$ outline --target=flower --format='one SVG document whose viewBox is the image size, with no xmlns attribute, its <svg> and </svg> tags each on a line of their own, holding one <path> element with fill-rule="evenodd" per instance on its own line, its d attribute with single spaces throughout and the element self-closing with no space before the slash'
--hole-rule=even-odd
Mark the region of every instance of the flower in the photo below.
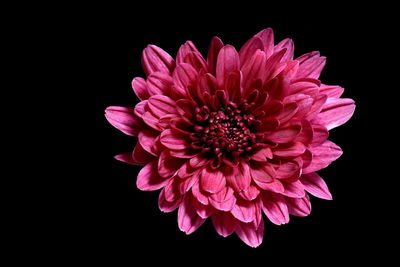
<svg viewBox="0 0 400 267">
<path fill-rule="evenodd" d="M 275 46 L 273 31 L 269 28 L 260 32 L 245 43 L 238 53 L 232 45 L 224 45 L 217 36 L 212 39 L 206 60 L 192 42 L 188 41 L 180 47 L 175 60 L 161 48 L 151 45 L 143 50 L 142 64 L 148 79 L 134 78 L 132 84 L 134 92 L 141 101 L 134 107 L 107 107 L 105 116 L 110 123 L 125 134 L 137 137 L 138 141 L 133 151 L 116 156 L 118 160 L 132 164 L 144 165 L 137 177 L 137 186 L 140 190 L 149 191 L 162 189 L 159 195 L 159 209 L 164 212 L 171 212 L 178 208 L 178 227 L 187 234 L 191 234 L 210 217 L 217 233 L 225 237 L 235 232 L 248 246 L 257 247 L 262 242 L 264 229 L 263 214 L 273 223 L 279 225 L 289 223 L 289 215 L 306 216 L 311 212 L 310 194 L 323 199 L 333 199 L 324 180 L 316 173 L 341 156 L 343 150 L 328 139 L 328 131 L 348 121 L 354 112 L 355 106 L 353 100 L 340 97 L 344 89 L 339 86 L 322 84 L 318 79 L 325 64 L 325 57 L 321 57 L 319 52 L 312 52 L 293 59 L 294 47 L 292 39 L 284 39 Z"/>
</svg>

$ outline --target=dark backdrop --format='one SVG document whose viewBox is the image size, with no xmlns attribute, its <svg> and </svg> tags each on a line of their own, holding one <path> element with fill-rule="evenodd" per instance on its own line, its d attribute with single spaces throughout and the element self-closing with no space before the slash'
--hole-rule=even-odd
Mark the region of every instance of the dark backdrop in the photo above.
<svg viewBox="0 0 400 267">
<path fill-rule="evenodd" d="M 383 52 L 382 25 L 389 25 L 382 21 L 378 25 L 376 17 L 382 15 L 379 10 L 353 11 L 347 12 L 345 8 L 329 13 L 330 7 L 320 7 L 315 10 L 286 12 L 258 5 L 247 9 L 216 11 L 212 9 L 192 12 L 195 7 L 189 7 L 183 12 L 177 10 L 154 14 L 150 8 L 110 9 L 106 6 L 86 10 L 79 16 L 84 22 L 78 28 L 74 45 L 80 52 L 80 60 L 77 64 L 77 74 L 82 76 L 77 97 L 85 100 L 86 112 L 78 141 L 85 154 L 81 157 L 83 169 L 78 170 L 75 177 L 78 191 L 81 198 L 66 230 L 73 238 L 72 249 L 89 260 L 126 260 L 134 262 L 139 258 L 154 261 L 162 259 L 190 264 L 190 259 L 200 263 L 212 263 L 212 256 L 251 263 L 258 260 L 267 264 L 272 260 L 298 259 L 307 263 L 318 262 L 313 255 L 323 256 L 326 261 L 348 258 L 356 260 L 375 254 L 381 229 L 376 224 L 376 215 L 381 205 L 376 202 L 377 196 L 372 189 L 377 187 L 376 177 L 377 154 L 374 127 L 380 120 L 376 103 L 380 101 L 377 93 L 382 85 L 378 74 L 380 57 L 376 55 Z M 141 53 L 147 44 L 156 44 L 174 56 L 180 45 L 187 40 L 192 40 L 204 55 L 207 50 L 210 39 L 215 35 L 238 48 L 249 38 L 262 29 L 272 27 L 275 33 L 275 41 L 288 37 L 294 40 L 296 57 L 307 52 L 317 50 L 327 57 L 327 64 L 320 78 L 325 84 L 337 84 L 346 88 L 343 97 L 354 98 L 357 106 L 354 116 L 348 123 L 330 132 L 330 139 L 344 150 L 343 156 L 320 173 L 327 183 L 333 196 L 333 201 L 326 201 L 312 197 L 312 214 L 304 218 L 291 217 L 290 223 L 282 226 L 276 226 L 266 220 L 264 240 L 261 246 L 255 249 L 249 248 L 234 235 L 227 238 L 220 237 L 213 228 L 210 219 L 194 233 L 187 236 L 177 228 L 177 212 L 163 214 L 157 209 L 158 192 L 140 192 L 135 185 L 135 179 L 140 169 L 114 160 L 113 156 L 133 149 L 136 139 L 126 136 L 108 124 L 104 117 L 104 109 L 110 105 L 133 106 L 138 101 L 131 88 L 131 80 L 137 76 L 144 76 L 140 61 Z"/>
</svg>

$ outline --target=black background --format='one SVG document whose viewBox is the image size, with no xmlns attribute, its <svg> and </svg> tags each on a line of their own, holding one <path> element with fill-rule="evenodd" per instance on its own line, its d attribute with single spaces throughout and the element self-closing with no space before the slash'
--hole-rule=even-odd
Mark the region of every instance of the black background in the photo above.
<svg viewBox="0 0 400 267">
<path fill-rule="evenodd" d="M 212 263 L 214 255 L 221 261 L 230 260 L 234 263 L 259 261 L 266 265 L 273 260 L 285 263 L 292 259 L 307 263 L 318 263 L 314 255 L 323 256 L 326 262 L 347 259 L 357 260 L 377 256 L 383 229 L 377 222 L 385 213 L 376 191 L 381 184 L 377 169 L 380 165 L 376 126 L 382 122 L 381 110 L 386 108 L 377 92 L 383 90 L 382 73 L 384 64 L 380 60 L 385 57 L 389 35 L 385 32 L 391 24 L 389 20 L 383 20 L 384 12 L 375 8 L 349 10 L 345 7 L 332 11 L 331 7 L 324 6 L 302 11 L 294 9 L 289 13 L 285 8 L 276 10 L 266 4 L 229 10 L 186 6 L 184 12 L 178 9 L 161 12 L 164 7 L 158 6 L 156 14 L 153 7 L 110 8 L 106 6 L 94 6 L 76 13 L 77 22 L 70 34 L 75 37 L 70 43 L 79 59 L 75 64 L 78 81 L 73 89 L 79 102 L 84 104 L 84 112 L 78 116 L 80 120 L 74 125 L 74 142 L 80 165 L 73 178 L 76 192 L 71 197 L 70 216 L 65 216 L 65 227 L 59 230 L 65 234 L 68 246 L 66 258 L 78 255 L 89 261 L 125 261 L 134 263 L 138 259 L 145 259 L 151 262 L 162 260 L 184 264 L 199 263 Z M 135 185 L 135 179 L 140 168 L 115 161 L 113 156 L 133 149 L 136 139 L 126 136 L 108 124 L 104 117 L 104 109 L 109 105 L 134 106 L 138 101 L 131 88 L 131 80 L 138 76 L 145 77 L 140 62 L 141 53 L 147 44 L 156 44 L 174 56 L 182 43 L 191 39 L 205 56 L 212 36 L 218 35 L 226 44 L 234 45 L 238 50 L 244 42 L 259 31 L 268 27 L 273 27 L 276 42 L 288 37 L 293 38 L 295 45 L 295 57 L 316 50 L 327 57 L 327 64 L 320 78 L 326 84 L 337 84 L 346 88 L 343 96 L 354 99 L 357 106 L 354 116 L 348 123 L 330 132 L 330 139 L 343 149 L 344 155 L 320 173 L 327 183 L 333 196 L 333 201 L 326 201 L 311 197 L 312 211 L 308 217 L 302 218 L 292 217 L 288 225 L 276 226 L 266 220 L 263 245 L 255 249 L 248 247 L 234 235 L 224 238 L 217 234 L 209 220 L 194 233 L 187 236 L 177 228 L 177 212 L 164 214 L 157 209 L 158 192 L 140 192 Z"/>
</svg>

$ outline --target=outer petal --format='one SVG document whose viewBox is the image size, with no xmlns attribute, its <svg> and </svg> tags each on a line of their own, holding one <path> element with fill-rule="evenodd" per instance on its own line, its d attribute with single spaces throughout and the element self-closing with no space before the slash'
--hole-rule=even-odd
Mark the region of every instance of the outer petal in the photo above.
<svg viewBox="0 0 400 267">
<path fill-rule="evenodd" d="M 345 123 L 351 118 L 353 114 L 355 109 L 355 105 L 353 99 L 344 98 L 346 99 L 338 98 L 328 98 L 321 111 L 317 116 L 317 121 L 321 124 L 325 126 L 329 130 L 339 126 Z"/>
<path fill-rule="evenodd" d="M 128 135 L 132 136 L 136 136 L 140 133 L 138 132 L 145 127 L 142 121 L 136 116 L 134 112 L 134 108 L 128 107 L 109 106 L 105 111 L 105 116 L 109 123 L 119 130 Z"/>
<path fill-rule="evenodd" d="M 201 173 L 201 185 L 202 189 L 210 193 L 216 193 L 220 191 L 224 188 L 226 184 L 226 180 L 222 172 L 217 170 L 217 171 L 213 170 L 210 168 L 203 168 L 202 172 Z"/>
<path fill-rule="evenodd" d="M 156 153 L 154 148 L 155 142 L 156 139 L 159 134 L 159 133 L 153 130 L 145 130 L 140 132 L 138 138 L 139 142 L 143 149 L 149 153 L 154 156 L 158 156 L 158 154 Z"/>
<path fill-rule="evenodd" d="M 243 200 L 239 198 L 238 198 L 235 205 L 234 206 L 231 211 L 232 215 L 239 220 L 243 222 L 251 222 L 254 220 L 255 216 L 255 206 L 253 202 L 251 201 Z"/>
<path fill-rule="evenodd" d="M 158 162 L 158 171 L 161 177 L 168 178 L 174 176 L 178 171 L 185 161 L 185 160 L 181 159 L 173 158 L 170 154 L 168 150 L 164 150 L 160 155 Z"/>
<path fill-rule="evenodd" d="M 262 208 L 265 214 L 271 222 L 278 225 L 285 224 L 289 222 L 289 214 L 285 199 L 281 195 L 277 194 L 270 193 L 266 193 L 262 195 L 262 201 L 263 205 Z"/>
<path fill-rule="evenodd" d="M 222 41 L 217 37 L 213 37 L 211 41 L 210 46 L 208 51 L 207 60 L 209 68 L 209 72 L 215 76 L 217 58 L 222 47 L 224 46 Z"/>
<path fill-rule="evenodd" d="M 235 231 L 241 240 L 251 247 L 257 247 L 262 243 L 264 231 L 264 223 L 262 219 L 259 226 L 256 230 L 253 225 L 254 224 L 248 223 L 239 223 Z"/>
<path fill-rule="evenodd" d="M 223 211 L 231 211 L 234 206 L 236 202 L 236 198 L 233 191 L 231 187 L 226 187 L 217 193 L 210 195 L 209 200 L 210 204 L 217 209 Z"/>
<path fill-rule="evenodd" d="M 161 72 L 154 72 L 148 76 L 147 81 L 147 85 L 148 91 L 151 96 L 156 95 L 170 95 L 170 91 L 172 90 L 173 80 L 170 74 L 165 73 Z"/>
<path fill-rule="evenodd" d="M 312 161 L 310 165 L 304 169 L 303 168 L 303 173 L 308 173 L 312 172 L 317 171 L 326 167 L 332 162 L 340 157 L 343 153 L 340 147 L 337 146 L 337 145 L 330 141 L 326 141 L 321 145 L 317 147 L 314 147 L 310 148 L 310 150 L 312 154 Z"/>
<path fill-rule="evenodd" d="M 172 129 L 166 129 L 161 133 L 160 140 L 162 144 L 166 147 L 170 149 L 177 150 L 181 150 L 186 149 L 190 147 L 190 143 L 188 142 L 187 137 L 186 135 L 176 130 Z"/>
<path fill-rule="evenodd" d="M 305 197 L 301 198 L 285 198 L 288 208 L 289 213 L 293 215 L 303 217 L 309 215 L 311 211 L 311 204 L 308 196 L 306 193 Z"/>
<path fill-rule="evenodd" d="M 201 218 L 196 212 L 196 211 L 193 206 L 191 196 L 190 194 L 186 194 L 184 198 L 182 203 L 180 204 L 178 212 L 178 223 L 179 229 L 187 234 L 190 234 L 194 232 L 199 227 L 204 223 L 205 219 Z"/>
<path fill-rule="evenodd" d="M 132 87 L 135 93 L 140 100 L 145 100 L 149 98 L 150 96 L 146 83 L 146 82 L 143 78 L 137 77 L 133 79 L 132 83 Z"/>
<path fill-rule="evenodd" d="M 339 86 L 331 85 L 323 85 L 325 84 L 321 85 L 319 89 L 320 89 L 320 93 L 325 94 L 329 97 L 334 98 L 338 98 L 343 94 L 344 90 L 345 89 Z"/>
<path fill-rule="evenodd" d="M 137 163 L 133 160 L 132 156 L 132 152 L 125 152 L 127 153 L 120 154 L 115 156 L 114 158 L 122 162 L 128 163 L 129 164 L 134 165 Z"/>
<path fill-rule="evenodd" d="M 263 43 L 261 39 L 257 37 L 252 37 L 254 38 L 249 39 L 242 47 L 239 52 L 240 61 L 242 66 L 243 66 L 245 62 L 251 58 L 257 50 L 264 50 L 264 48 Z"/>
<path fill-rule="evenodd" d="M 264 134 L 264 138 L 272 142 L 279 143 L 287 143 L 291 141 L 300 133 L 301 129 L 301 125 L 300 123 L 296 123 L 294 124 L 289 124 L 284 126 L 277 129 L 272 132 Z"/>
<path fill-rule="evenodd" d="M 255 37 L 257 37 L 261 39 L 263 43 L 264 47 L 264 50 L 267 55 L 267 57 L 271 56 L 274 50 L 274 37 L 273 30 L 270 28 L 266 28 L 268 29 L 265 29 L 256 34 Z"/>
<path fill-rule="evenodd" d="M 305 193 L 303 184 L 298 181 L 288 182 L 284 182 L 283 180 L 282 184 L 283 183 L 285 189 L 283 193 L 282 191 L 282 195 L 293 198 L 301 198 L 305 196 Z"/>
<path fill-rule="evenodd" d="M 320 52 L 313 52 L 306 54 L 296 59 L 300 62 L 298 71 L 296 77 L 297 78 L 305 77 L 312 78 L 317 78 L 319 77 L 321 72 L 325 65 L 326 59 L 325 57 L 321 57 L 319 53 Z"/>
<path fill-rule="evenodd" d="M 178 208 L 181 203 L 182 199 L 182 197 L 179 197 L 174 200 L 175 201 L 170 202 L 166 200 L 165 195 L 165 189 L 163 189 L 160 194 L 159 197 L 158 201 L 159 209 L 163 212 L 164 212 L 168 213 L 173 211 L 177 208 Z"/>
<path fill-rule="evenodd" d="M 212 222 L 217 233 L 224 237 L 226 237 L 232 234 L 235 230 L 238 222 L 237 221 L 229 212 L 216 212 L 212 217 Z"/>
<path fill-rule="evenodd" d="M 135 163 L 136 164 L 140 164 L 144 165 L 156 159 L 153 155 L 149 153 L 145 150 L 144 149 L 140 143 L 141 142 L 137 142 L 133 151 L 132 155 L 132 159 Z"/>
<path fill-rule="evenodd" d="M 142 64 L 146 75 L 149 75 L 154 72 L 158 71 L 166 73 L 171 73 L 175 66 L 175 62 L 173 58 L 166 52 L 160 48 L 154 45 L 149 45 L 148 47 L 144 49 L 142 56 Z"/>
<path fill-rule="evenodd" d="M 152 191 L 157 190 L 163 187 L 168 183 L 168 179 L 164 179 L 158 174 L 157 167 L 157 160 L 155 160 L 145 165 L 138 174 L 136 184 L 139 189 L 143 191 Z"/>
<path fill-rule="evenodd" d="M 236 192 L 246 191 L 249 187 L 251 182 L 251 177 L 249 169 L 249 167 L 247 163 L 243 163 L 238 166 L 239 167 L 233 168 L 229 167 L 225 167 L 224 173 L 228 183 Z"/>
<path fill-rule="evenodd" d="M 218 84 L 222 87 L 225 82 L 225 81 L 229 74 L 233 71 L 238 71 L 240 68 L 240 64 L 239 55 L 234 47 L 230 45 L 227 45 L 220 50 L 217 60 L 216 71 L 216 76 Z"/>
<path fill-rule="evenodd" d="M 316 197 L 328 200 L 332 200 L 332 196 L 324 180 L 316 173 L 311 173 L 307 174 L 303 174 L 300 179 L 300 181 L 303 185 L 305 190 Z"/>
</svg>

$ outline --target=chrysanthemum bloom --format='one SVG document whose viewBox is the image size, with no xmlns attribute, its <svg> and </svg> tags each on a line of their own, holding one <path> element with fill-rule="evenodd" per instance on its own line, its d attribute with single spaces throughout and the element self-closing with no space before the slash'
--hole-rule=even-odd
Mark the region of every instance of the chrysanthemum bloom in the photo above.
<svg viewBox="0 0 400 267">
<path fill-rule="evenodd" d="M 340 148 L 328 139 L 328 131 L 346 122 L 353 114 L 355 107 L 353 99 L 339 98 L 343 92 L 343 87 L 322 84 L 318 79 L 326 61 L 318 52 L 312 52 L 293 59 L 294 46 L 291 39 L 286 39 L 275 45 L 272 29 L 265 29 L 246 42 L 238 53 L 232 45 L 224 45 L 219 38 L 213 37 L 205 59 L 190 40 L 180 47 L 175 60 L 161 48 L 151 45 L 143 50 L 142 64 L 148 79 L 136 78 L 132 81 L 133 90 L 141 101 L 134 107 L 123 107 L 111 106 L 106 109 L 106 117 L 110 123 L 125 134 L 139 138 L 133 151 L 116 156 L 118 160 L 133 164 L 144 165 L 137 177 L 137 186 L 140 190 L 149 191 L 162 189 L 159 196 L 159 209 L 164 212 L 171 212 L 178 208 L 178 227 L 187 234 L 192 233 L 210 216 L 217 233 L 225 237 L 235 232 L 248 246 L 257 247 L 262 241 L 264 229 L 263 214 L 273 223 L 279 225 L 289 223 L 289 214 L 296 216 L 306 216 L 312 211 L 308 193 L 323 199 L 332 199 L 324 180 L 315 172 L 329 165 L 343 153 Z"/>
</svg>

